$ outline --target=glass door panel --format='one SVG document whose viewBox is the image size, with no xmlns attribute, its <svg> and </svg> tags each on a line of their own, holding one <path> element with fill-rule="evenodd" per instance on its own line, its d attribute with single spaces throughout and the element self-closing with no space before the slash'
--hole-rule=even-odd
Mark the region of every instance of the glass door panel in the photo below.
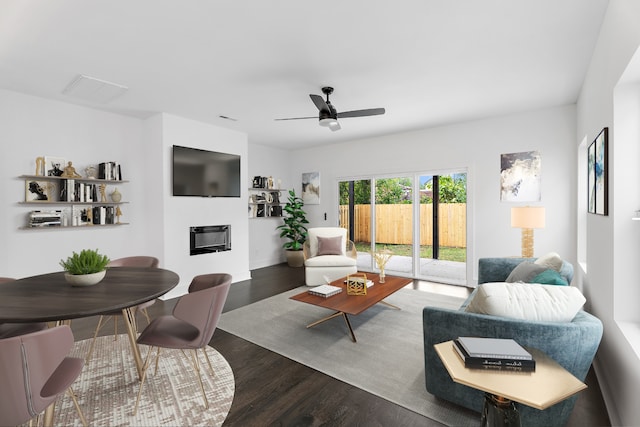
<svg viewBox="0 0 640 427">
<path fill-rule="evenodd" d="M 446 175 L 423 175 L 419 177 L 420 187 L 419 231 L 420 239 L 420 248 L 418 277 L 435 282 L 466 285 L 466 173 L 454 173 Z"/>
<path fill-rule="evenodd" d="M 413 276 L 413 177 L 394 177 L 375 179 L 375 233 L 374 246 L 375 250 L 387 249 L 393 253 L 384 270 L 389 274 L 394 274 L 404 276 Z M 374 271 L 379 271 L 378 266 L 374 264 Z"/>
</svg>

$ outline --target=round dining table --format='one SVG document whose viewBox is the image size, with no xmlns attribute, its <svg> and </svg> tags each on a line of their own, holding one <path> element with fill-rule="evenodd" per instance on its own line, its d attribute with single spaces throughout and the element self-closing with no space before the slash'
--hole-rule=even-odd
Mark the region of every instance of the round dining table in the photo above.
<svg viewBox="0 0 640 427">
<path fill-rule="evenodd" d="M 135 306 L 154 299 L 167 293 L 179 283 L 179 276 L 173 271 L 157 268 L 123 267 L 108 268 L 104 278 L 98 284 L 89 286 L 73 286 L 67 282 L 63 271 L 22 278 L 11 282 L 3 283 L 0 287 L 0 323 L 58 322 L 108 313 L 118 310 L 122 310 L 126 327 L 139 376 L 142 377 L 142 360 L 136 343 L 137 328 L 135 322 Z"/>
<path fill-rule="evenodd" d="M 143 368 L 142 358 L 137 343 L 137 328 L 135 320 L 135 306 L 154 299 L 167 293 L 179 283 L 179 275 L 169 270 L 157 268 L 113 267 L 107 269 L 104 279 L 94 286 L 72 286 L 66 280 L 62 271 L 23 278 L 0 285 L 0 323 L 54 322 L 59 323 L 73 319 L 104 314 L 118 310 L 122 310 L 124 320 L 139 378 L 142 378 Z M 52 414 L 45 414 L 45 424 L 51 424 Z"/>
</svg>

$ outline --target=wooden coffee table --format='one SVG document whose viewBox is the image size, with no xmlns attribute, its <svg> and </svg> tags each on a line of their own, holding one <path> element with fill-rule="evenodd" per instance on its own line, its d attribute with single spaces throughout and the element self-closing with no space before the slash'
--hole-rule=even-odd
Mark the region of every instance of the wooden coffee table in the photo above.
<svg viewBox="0 0 640 427">
<path fill-rule="evenodd" d="M 344 288 L 341 293 L 326 298 L 311 294 L 307 291 L 294 295 L 290 299 L 333 310 L 336 312 L 308 325 L 307 329 L 336 317 L 342 316 L 348 328 L 352 341 L 357 342 L 355 335 L 347 315 L 358 315 L 376 304 L 380 303 L 398 310 L 401 309 L 383 301 L 386 298 L 400 289 L 412 283 L 412 279 L 393 276 L 385 276 L 385 283 L 379 283 L 379 275 L 372 273 L 366 273 L 367 279 L 373 281 L 375 284 L 367 289 L 367 295 L 347 295 L 346 286 L 344 282 L 345 278 L 339 279 L 330 283 L 331 285 Z"/>
</svg>

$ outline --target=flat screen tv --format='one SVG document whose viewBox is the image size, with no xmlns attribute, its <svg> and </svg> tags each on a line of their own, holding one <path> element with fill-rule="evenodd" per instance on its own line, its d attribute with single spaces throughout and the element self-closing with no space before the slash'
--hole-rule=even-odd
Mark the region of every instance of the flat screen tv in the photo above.
<svg viewBox="0 0 640 427">
<path fill-rule="evenodd" d="M 222 197 L 240 197 L 241 188 L 240 181 L 240 156 L 232 154 L 210 151 L 173 145 L 173 196 Z"/>
</svg>

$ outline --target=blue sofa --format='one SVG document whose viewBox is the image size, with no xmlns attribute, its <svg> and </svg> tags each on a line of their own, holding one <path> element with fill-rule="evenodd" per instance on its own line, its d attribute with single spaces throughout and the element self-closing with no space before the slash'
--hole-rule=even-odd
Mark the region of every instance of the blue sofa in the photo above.
<svg viewBox="0 0 640 427">
<path fill-rule="evenodd" d="M 580 311 L 571 322 L 536 322 L 465 312 L 465 308 L 476 293 L 476 289 L 458 311 L 431 307 L 423 308 L 424 349 L 426 385 L 427 391 L 437 397 L 479 412 L 483 409 L 484 392 L 453 382 L 434 349 L 435 344 L 451 340 L 461 336 L 473 336 L 516 339 L 522 346 L 540 349 L 580 380 L 584 381 L 600 343 L 603 329 L 601 321 L 585 311 Z M 522 426 L 562 426 L 566 424 L 577 399 L 576 395 L 542 411 L 522 404 L 516 404 L 521 416 Z M 479 260 L 478 284 L 493 282 L 504 282 L 512 270 L 523 261 L 532 259 L 518 258 L 483 258 Z M 560 273 L 570 283 L 573 276 L 573 266 L 564 260 Z"/>
</svg>

